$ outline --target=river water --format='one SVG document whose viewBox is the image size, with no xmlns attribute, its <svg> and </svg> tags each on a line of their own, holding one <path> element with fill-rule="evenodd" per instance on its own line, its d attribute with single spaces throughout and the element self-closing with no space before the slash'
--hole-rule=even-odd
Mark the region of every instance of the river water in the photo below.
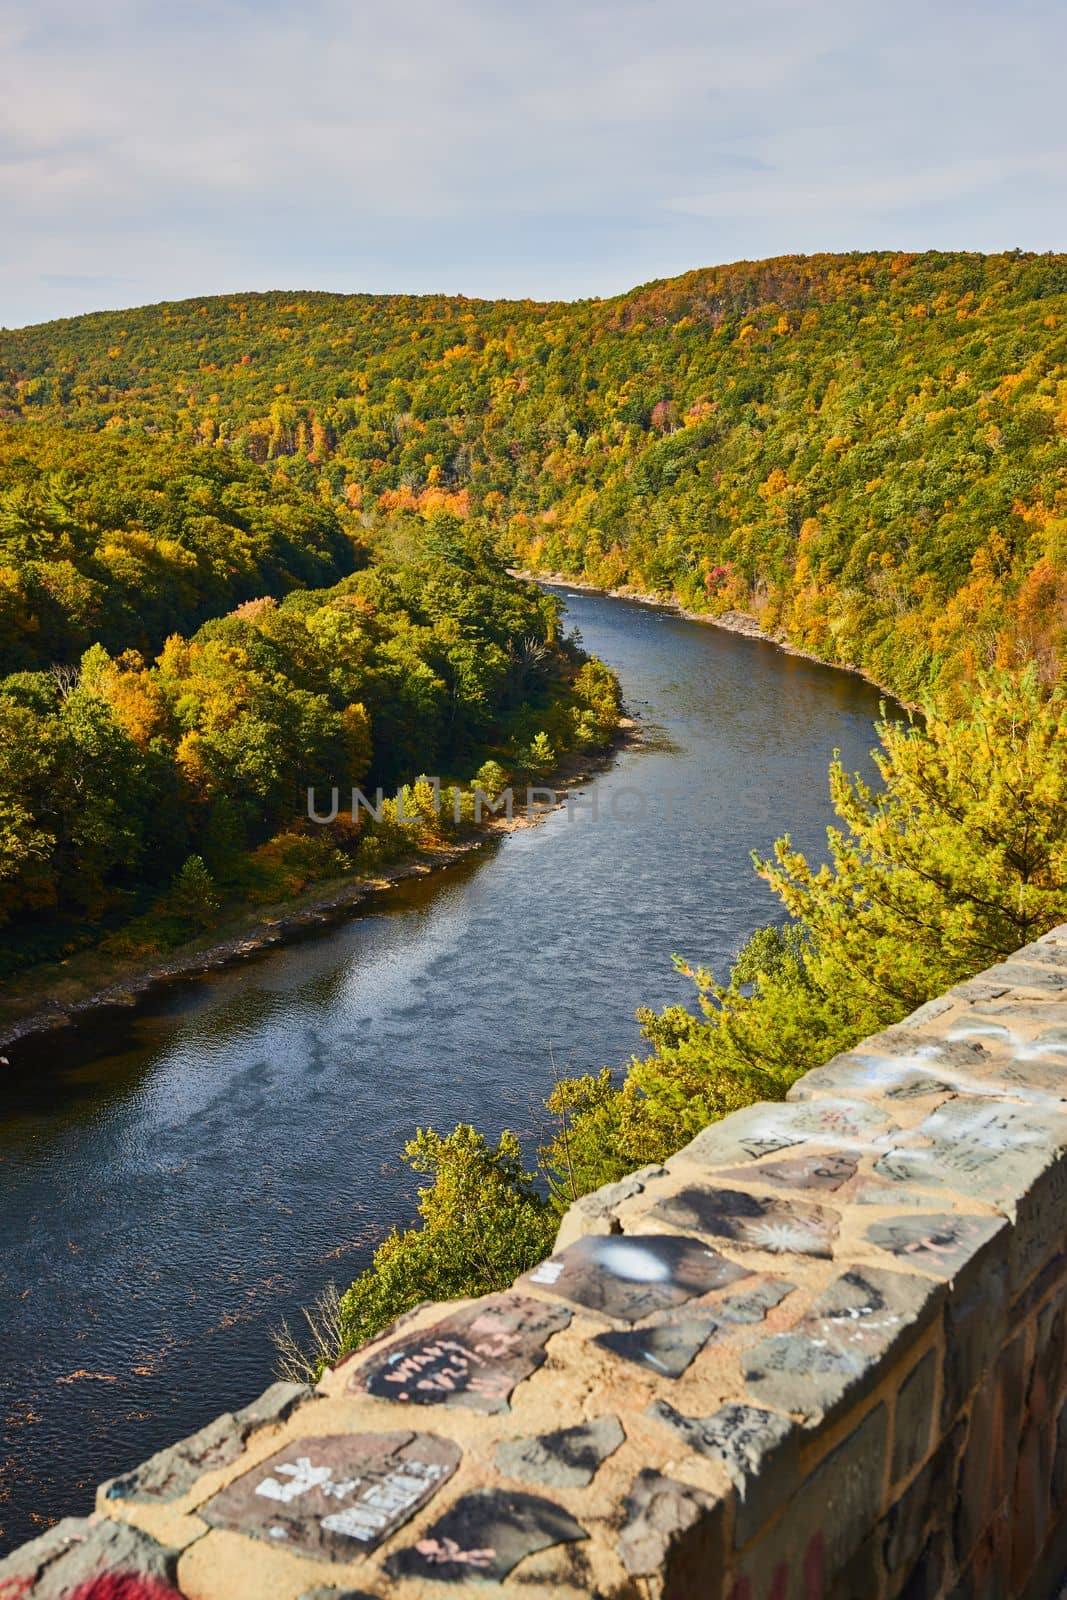
<svg viewBox="0 0 1067 1600">
<path fill-rule="evenodd" d="M 491 1134 L 508 1125 L 536 1144 L 553 1067 L 577 1072 L 621 1063 L 642 1046 L 634 1009 L 690 1000 L 691 986 L 672 969 L 673 952 L 723 972 L 738 944 L 777 909 L 748 860 L 787 829 L 804 849 L 821 855 L 830 814 L 825 770 L 833 749 L 867 770 L 879 695 L 857 678 L 655 608 L 565 590 L 569 622 L 620 675 L 628 709 L 640 719 L 646 740 L 593 780 L 570 810 L 506 838 L 498 849 L 432 878 L 399 886 L 334 931 L 177 990 L 140 1013 L 55 1039 L 0 1081 L 0 1550 L 31 1536 L 56 1516 L 90 1510 L 93 1485 L 258 1393 L 273 1376 L 270 1331 L 332 1280 L 347 1285 L 392 1222 L 409 1218 L 415 1181 L 397 1155 L 416 1125 L 472 1121 Z"/>
</svg>

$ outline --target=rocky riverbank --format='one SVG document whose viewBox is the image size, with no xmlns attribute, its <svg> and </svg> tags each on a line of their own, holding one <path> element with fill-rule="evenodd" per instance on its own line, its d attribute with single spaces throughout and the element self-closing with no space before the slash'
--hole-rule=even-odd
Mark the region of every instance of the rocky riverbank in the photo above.
<svg viewBox="0 0 1067 1600">
<path fill-rule="evenodd" d="M 853 663 L 830 661 L 793 643 L 785 635 L 769 633 L 749 613 L 733 610 L 718 614 L 694 611 L 683 606 L 674 594 L 666 595 L 644 592 L 625 585 L 617 588 L 607 589 L 565 573 L 522 569 L 509 569 L 512 576 L 548 585 L 566 587 L 577 591 L 624 599 L 669 611 L 686 620 L 716 627 L 770 644 L 785 653 L 858 676 L 909 711 L 920 710 L 917 704 L 905 701 L 861 667 Z"/>
</svg>

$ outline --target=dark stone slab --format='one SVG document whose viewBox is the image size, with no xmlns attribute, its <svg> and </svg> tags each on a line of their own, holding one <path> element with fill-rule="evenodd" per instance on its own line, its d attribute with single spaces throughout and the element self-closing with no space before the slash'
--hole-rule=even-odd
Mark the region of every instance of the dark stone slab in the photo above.
<svg viewBox="0 0 1067 1600">
<path fill-rule="evenodd" d="M 1009 1227 L 1004 1218 L 957 1214 L 938 1214 L 920 1213 L 876 1221 L 866 1228 L 866 1237 L 876 1246 L 909 1263 L 946 1279 L 951 1279 L 999 1233 Z"/>
<path fill-rule="evenodd" d="M 384 1564 L 392 1578 L 415 1577 L 455 1583 L 501 1582 L 525 1556 L 560 1543 L 582 1540 L 589 1536 L 567 1511 L 547 1499 L 520 1491 L 480 1490 L 464 1495 L 413 1546 L 396 1552 Z"/>
<path fill-rule="evenodd" d="M 127 1524 L 104 1519 L 65 1518 L 36 1539 L 25 1544 L 0 1561 L 0 1597 L 9 1600 L 67 1600 L 75 1594 L 94 1592 L 99 1580 L 110 1580 L 107 1592 L 119 1593 L 122 1577 L 127 1579 L 125 1590 L 135 1596 L 139 1579 L 146 1590 L 151 1583 L 153 1600 L 182 1600 L 175 1586 L 178 1552 L 164 1547 L 144 1533 Z"/>
<path fill-rule="evenodd" d="M 721 1503 L 699 1489 L 646 1469 L 636 1477 L 624 1506 L 625 1521 L 617 1545 L 627 1571 L 635 1578 L 666 1574 L 665 1593 L 699 1593 L 698 1588 L 683 1589 L 679 1583 L 691 1571 L 694 1581 L 701 1572 L 706 1585 L 708 1573 L 714 1570 L 714 1557 L 721 1530 Z"/>
<path fill-rule="evenodd" d="M 838 1214 L 818 1206 L 784 1198 L 762 1198 L 741 1190 L 693 1186 L 661 1200 L 653 1209 L 651 1214 L 671 1223 L 732 1242 L 742 1248 L 769 1252 L 831 1258 L 839 1223 Z"/>
<path fill-rule="evenodd" d="M 700 1240 L 668 1234 L 594 1236 L 581 1238 L 519 1280 L 519 1285 L 529 1285 L 616 1320 L 632 1323 L 651 1313 L 674 1306 L 748 1276 L 747 1272 Z"/>
<path fill-rule="evenodd" d="M 934 1407 L 938 1370 L 937 1351 L 931 1348 L 910 1372 L 898 1391 L 894 1411 L 893 1445 L 891 1463 L 891 1478 L 895 1484 L 923 1460 L 929 1448 L 934 1418 Z"/>
<path fill-rule="evenodd" d="M 648 1369 L 657 1376 L 674 1379 L 682 1374 L 720 1326 L 711 1317 L 693 1317 L 651 1327 L 623 1332 L 609 1332 L 596 1336 L 592 1342 L 614 1355 Z"/>
<path fill-rule="evenodd" d="M 783 1279 L 764 1278 L 747 1285 L 735 1294 L 722 1297 L 716 1304 L 716 1312 L 724 1321 L 737 1324 L 754 1324 L 763 1320 L 769 1310 L 773 1309 L 795 1290 L 795 1285 Z"/>
<path fill-rule="evenodd" d="M 365 1389 L 369 1394 L 410 1404 L 461 1405 L 490 1413 L 506 1410 L 512 1389 L 543 1364 L 546 1339 L 568 1325 L 571 1313 L 527 1296 L 508 1293 L 482 1300 L 429 1327 L 402 1337 L 371 1356 L 349 1380 L 349 1389 Z"/>
<path fill-rule="evenodd" d="M 1009 1263 L 991 1253 L 981 1260 L 975 1273 L 969 1275 L 947 1298 L 945 1308 L 945 1343 L 943 1368 L 941 1429 L 944 1433 L 953 1423 L 967 1399 L 979 1384 L 987 1368 L 991 1368 L 1008 1334 Z"/>
<path fill-rule="evenodd" d="M 960 1424 L 940 1444 L 935 1453 L 891 1507 L 885 1520 L 885 1559 L 890 1575 L 903 1577 L 913 1569 L 919 1559 L 932 1524 L 951 1520 L 958 1459 L 966 1430 Z"/>
<path fill-rule="evenodd" d="M 799 1480 L 799 1431 L 791 1419 L 759 1408 L 740 1404 L 726 1405 L 707 1417 L 686 1417 L 662 1400 L 653 1401 L 646 1413 L 676 1434 L 691 1451 L 723 1462 L 739 1493 L 735 1517 L 734 1546 L 747 1543 L 770 1514 L 789 1499 Z"/>
<path fill-rule="evenodd" d="M 789 1332 L 766 1338 L 751 1349 L 744 1358 L 744 1377 L 755 1398 L 784 1411 L 800 1412 L 813 1419 L 832 1414 L 847 1400 L 852 1404 L 874 1385 L 894 1351 L 905 1338 L 912 1338 L 931 1317 L 944 1292 L 929 1279 L 858 1266 L 836 1279 Z"/>
<path fill-rule="evenodd" d="M 718 1176 L 742 1180 L 751 1183 L 757 1181 L 787 1188 L 831 1192 L 835 1191 L 856 1175 L 858 1169 L 856 1159 L 839 1152 L 813 1150 L 802 1155 L 763 1162 L 757 1167 L 747 1166 L 726 1170 Z"/>
<path fill-rule="evenodd" d="M 317 1586 L 313 1589 L 304 1591 L 298 1600 L 378 1600 L 378 1597 L 364 1590 L 342 1589 L 329 1586 Z"/>
<path fill-rule="evenodd" d="M 625 1433 L 618 1419 L 612 1415 L 593 1421 L 531 1438 L 507 1440 L 496 1444 L 495 1457 L 497 1468 L 507 1475 L 553 1487 L 584 1487 L 591 1481 L 601 1463 L 624 1443 Z"/>
<path fill-rule="evenodd" d="M 228 1485 L 197 1512 L 211 1526 L 237 1532 L 319 1560 L 350 1561 L 362 1552 L 371 1551 L 425 1505 L 454 1472 L 462 1452 L 452 1441 L 408 1431 L 303 1438 L 286 1446 Z"/>
</svg>

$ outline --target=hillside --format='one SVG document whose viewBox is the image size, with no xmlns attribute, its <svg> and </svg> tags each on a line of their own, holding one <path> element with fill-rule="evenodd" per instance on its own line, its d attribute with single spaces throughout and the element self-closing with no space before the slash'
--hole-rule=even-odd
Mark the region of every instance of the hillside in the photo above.
<svg viewBox="0 0 1067 1600">
<path fill-rule="evenodd" d="M 988 666 L 1036 659 L 1046 682 L 1056 676 L 1066 628 L 1064 570 L 1067 553 L 1067 256 L 931 254 L 784 258 L 693 272 L 611 300 L 570 304 L 281 293 L 221 297 L 90 316 L 0 334 L 0 413 L 116 434 L 150 432 L 231 451 L 267 466 L 278 483 L 323 492 L 371 525 L 382 516 L 444 508 L 462 517 L 481 513 L 505 532 L 518 559 L 606 585 L 676 593 L 686 605 L 713 612 L 741 609 L 826 659 L 855 663 L 908 697 Z"/>
</svg>

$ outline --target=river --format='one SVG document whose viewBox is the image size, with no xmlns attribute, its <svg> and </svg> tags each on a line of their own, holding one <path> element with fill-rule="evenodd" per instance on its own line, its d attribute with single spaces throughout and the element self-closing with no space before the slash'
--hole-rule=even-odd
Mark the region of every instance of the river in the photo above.
<svg viewBox="0 0 1067 1600">
<path fill-rule="evenodd" d="M 690 1000 L 691 987 L 671 966 L 674 951 L 723 973 L 736 946 L 777 908 L 748 861 L 787 829 L 804 849 L 821 855 L 830 814 L 825 770 L 833 749 L 867 771 L 879 694 L 858 678 L 644 605 L 565 591 L 569 622 L 620 675 L 628 709 L 640 719 L 646 740 L 595 778 L 572 808 L 431 879 L 399 885 L 334 931 L 176 990 L 137 1013 L 51 1039 L 0 1085 L 0 1550 L 31 1536 L 55 1516 L 91 1510 L 93 1485 L 258 1393 L 272 1377 L 271 1331 L 333 1279 L 344 1285 L 368 1263 L 375 1240 L 411 1213 L 414 1180 L 397 1156 L 415 1126 L 471 1120 L 489 1133 L 509 1125 L 535 1145 L 553 1072 L 619 1065 L 642 1046 L 634 1009 Z"/>
</svg>

